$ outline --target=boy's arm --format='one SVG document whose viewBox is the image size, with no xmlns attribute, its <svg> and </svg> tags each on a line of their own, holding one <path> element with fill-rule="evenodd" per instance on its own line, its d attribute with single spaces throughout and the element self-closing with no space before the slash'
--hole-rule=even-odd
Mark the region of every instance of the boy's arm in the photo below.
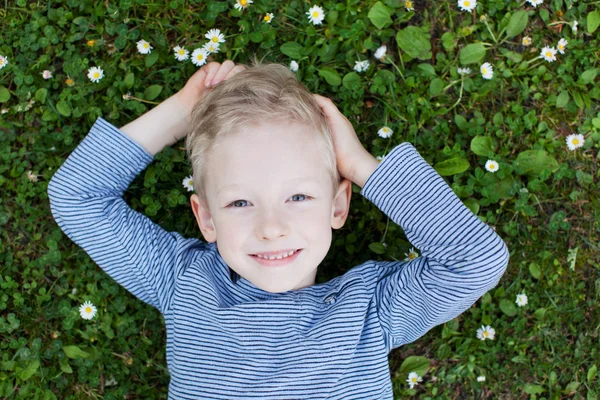
<svg viewBox="0 0 600 400">
<path fill-rule="evenodd" d="M 440 175 L 427 163 L 410 143 L 406 142 L 395 147 L 373 172 L 372 164 L 365 161 L 361 165 L 363 175 L 368 176 L 360 193 L 372 202 L 402 228 L 410 242 L 421 251 L 421 257 L 410 261 L 374 262 L 379 273 L 374 298 L 380 321 L 390 350 L 417 339 L 435 326 L 451 320 L 466 310 L 479 298 L 497 284 L 507 267 L 509 260 L 508 248 L 502 239 L 464 205 Z"/>
<path fill-rule="evenodd" d="M 148 218 L 128 206 L 122 197 L 124 192 L 137 175 L 152 162 L 154 156 L 150 152 L 158 151 L 175 140 L 185 123 L 163 112 L 173 110 L 168 102 L 164 108 L 163 103 L 127 126 L 134 129 L 127 129 L 136 139 L 131 138 L 103 119 L 98 117 L 88 134 L 56 172 L 48 184 L 48 192 L 52 214 L 60 228 L 96 262 L 105 272 L 138 298 L 160 310 L 163 314 L 168 310 L 174 289 L 174 278 L 178 272 L 176 268 L 189 264 L 193 253 L 192 248 L 205 246 L 197 239 L 186 239 L 176 232 L 167 232 Z M 152 121 L 167 134 L 161 137 L 159 129 L 148 131 L 146 136 L 136 128 L 152 126 Z"/>
</svg>

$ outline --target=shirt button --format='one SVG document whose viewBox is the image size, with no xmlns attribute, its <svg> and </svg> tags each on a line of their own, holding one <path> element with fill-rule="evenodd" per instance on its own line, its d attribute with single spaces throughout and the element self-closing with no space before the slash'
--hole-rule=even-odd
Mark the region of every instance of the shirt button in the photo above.
<svg viewBox="0 0 600 400">
<path fill-rule="evenodd" d="M 336 303 L 335 302 L 335 295 L 331 295 L 329 296 L 325 299 L 325 303 L 326 302 L 330 304 Z"/>
</svg>

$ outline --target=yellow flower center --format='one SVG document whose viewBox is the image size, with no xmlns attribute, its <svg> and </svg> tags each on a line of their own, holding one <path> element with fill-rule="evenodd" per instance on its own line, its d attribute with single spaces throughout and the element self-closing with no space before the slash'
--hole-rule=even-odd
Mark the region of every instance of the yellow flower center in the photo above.
<svg viewBox="0 0 600 400">
<path fill-rule="evenodd" d="M 95 41 L 93 40 L 88 40 L 87 44 L 89 47 L 93 47 L 95 45 Z"/>
<path fill-rule="evenodd" d="M 88 313 L 91 313 L 92 309 L 90 307 L 86 307 L 85 311 Z"/>
<path fill-rule="evenodd" d="M 269 21 L 270 20 L 270 16 L 269 15 L 265 15 L 264 18 L 265 21 Z"/>
<path fill-rule="evenodd" d="M 406 1 L 405 2 L 405 7 L 408 8 L 412 8 L 413 6 L 413 5 L 412 1 L 408 1 L 410 0 Z"/>
<path fill-rule="evenodd" d="M 415 377 L 413 377 L 412 380 L 412 382 L 416 383 L 417 382 L 417 378 Z"/>
<path fill-rule="evenodd" d="M 470 2 L 469 1 L 465 1 L 464 4 L 467 8 L 468 7 L 470 6 Z"/>
<path fill-rule="evenodd" d="M 218 39 L 215 35 L 211 40 L 214 42 L 218 42 Z"/>
<path fill-rule="evenodd" d="M 315 17 L 315 18 L 319 16 L 319 13 L 316 11 L 313 12 L 313 17 Z"/>
<path fill-rule="evenodd" d="M 181 49 L 177 52 L 181 55 L 184 55 L 184 51 L 185 50 Z"/>
<path fill-rule="evenodd" d="M 489 168 L 491 169 L 495 169 L 495 165 L 494 164 L 490 164 Z"/>
<path fill-rule="evenodd" d="M 99 77 L 99 73 L 97 72 L 95 72 L 94 75 L 95 78 L 98 78 Z"/>
<path fill-rule="evenodd" d="M 573 139 L 573 144 L 577 145 L 579 143 L 578 139 Z"/>
<path fill-rule="evenodd" d="M 70 79 L 68 79 L 64 82 L 69 85 L 72 85 L 73 84 L 73 80 L 69 78 Z"/>
<path fill-rule="evenodd" d="M 484 337 L 488 337 L 488 332 L 486 331 L 484 331 L 483 334 Z"/>
<path fill-rule="evenodd" d="M 198 54 L 197 58 L 200 60 L 204 59 L 203 58 L 203 54 Z"/>
<path fill-rule="evenodd" d="M 548 58 L 552 57 L 552 53 L 548 51 L 547 53 L 546 51 L 546 57 L 550 57 Z"/>
<path fill-rule="evenodd" d="M 564 47 L 564 46 L 560 44 L 559 43 L 558 48 L 562 50 Z"/>
<path fill-rule="evenodd" d="M 148 48 L 149 47 L 148 43 L 145 43 L 143 44 L 144 48 Z"/>
<path fill-rule="evenodd" d="M 487 73 L 487 69 L 485 68 L 482 69 L 483 74 L 486 74 Z"/>
<path fill-rule="evenodd" d="M 245 7 L 247 5 L 247 1 L 245 0 L 240 0 L 240 4 Z"/>
</svg>

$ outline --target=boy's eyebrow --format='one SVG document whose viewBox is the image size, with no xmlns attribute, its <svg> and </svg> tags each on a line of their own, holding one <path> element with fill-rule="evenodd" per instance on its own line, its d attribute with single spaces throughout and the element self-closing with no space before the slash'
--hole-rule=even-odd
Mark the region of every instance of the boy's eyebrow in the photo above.
<svg viewBox="0 0 600 400">
<path fill-rule="evenodd" d="M 300 177 L 298 178 L 294 178 L 287 181 L 287 183 L 291 183 L 294 182 L 299 183 L 308 182 L 313 183 L 317 183 L 317 181 L 310 178 Z M 239 187 L 243 187 L 243 185 L 235 184 L 231 184 L 222 187 L 217 191 L 217 195 L 221 194 L 221 193 L 231 189 L 234 189 Z"/>
</svg>

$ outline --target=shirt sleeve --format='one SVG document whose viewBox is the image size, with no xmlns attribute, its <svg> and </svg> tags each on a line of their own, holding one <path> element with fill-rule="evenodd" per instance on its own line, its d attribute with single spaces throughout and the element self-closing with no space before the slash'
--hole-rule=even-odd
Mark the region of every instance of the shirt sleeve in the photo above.
<svg viewBox="0 0 600 400">
<path fill-rule="evenodd" d="M 130 208 L 121 196 L 137 175 L 151 163 L 153 157 L 135 141 L 102 118 L 98 118 L 87 135 L 53 176 L 48 185 L 48 193 L 52 215 L 63 232 L 89 255 L 109 276 L 135 296 L 165 314 L 171 303 L 177 269 L 189 264 L 194 248 L 203 248 L 205 244 L 196 238 L 186 239 L 176 232 L 167 232 L 144 215 Z"/>
<path fill-rule="evenodd" d="M 406 142 L 395 147 L 368 178 L 360 193 L 374 204 L 402 228 L 411 244 L 421 251 L 421 256 L 409 261 L 375 262 L 378 278 L 374 294 L 374 300 L 389 350 L 414 341 L 435 326 L 451 320 L 466 310 L 479 298 L 498 283 L 509 263 L 509 251 L 503 240 L 464 205 L 445 181 L 422 157 L 410 143 Z"/>
</svg>

